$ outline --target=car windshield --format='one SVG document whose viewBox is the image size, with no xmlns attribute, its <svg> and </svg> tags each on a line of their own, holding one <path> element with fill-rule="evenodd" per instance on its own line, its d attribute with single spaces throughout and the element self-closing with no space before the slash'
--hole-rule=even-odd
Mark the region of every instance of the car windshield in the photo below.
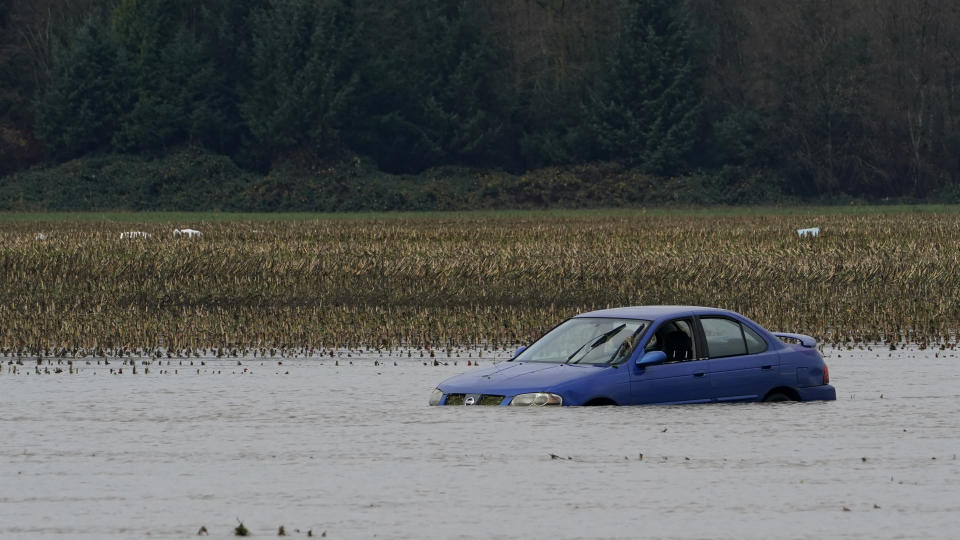
<svg viewBox="0 0 960 540">
<path fill-rule="evenodd" d="M 574 318 L 566 321 L 549 332 L 520 354 L 515 360 L 529 362 L 566 363 L 601 364 L 617 363 L 627 359 L 650 322 L 645 320 L 606 318 Z"/>
</svg>

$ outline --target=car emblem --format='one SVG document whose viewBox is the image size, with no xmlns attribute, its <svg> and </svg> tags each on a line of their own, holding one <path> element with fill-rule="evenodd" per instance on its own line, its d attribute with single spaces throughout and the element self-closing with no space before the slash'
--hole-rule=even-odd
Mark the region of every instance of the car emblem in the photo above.
<svg viewBox="0 0 960 540">
<path fill-rule="evenodd" d="M 476 404 L 476 400 L 475 396 L 469 396 L 465 398 L 464 405 L 468 406 Z"/>
</svg>

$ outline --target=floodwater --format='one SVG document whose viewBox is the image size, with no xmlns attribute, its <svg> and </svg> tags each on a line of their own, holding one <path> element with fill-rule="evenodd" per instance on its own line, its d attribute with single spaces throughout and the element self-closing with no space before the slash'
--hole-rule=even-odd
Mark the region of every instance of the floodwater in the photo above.
<svg viewBox="0 0 960 540">
<path fill-rule="evenodd" d="M 0 538 L 188 538 L 204 526 L 212 537 L 231 538 L 240 519 L 254 537 L 276 536 L 281 524 L 290 537 L 365 538 L 507 539 L 518 538 L 956 538 L 960 525 L 960 394 L 957 352 L 876 349 L 825 352 L 839 400 L 827 403 L 532 409 L 488 407 L 427 407 L 428 392 L 442 379 L 468 369 L 465 356 L 447 366 L 425 365 L 417 356 L 320 359 L 242 360 L 206 359 L 206 366 L 171 366 L 179 374 L 144 373 L 109 375 L 109 366 L 81 365 L 79 374 L 35 375 L 30 360 L 14 375 L 5 361 L 0 377 Z"/>
</svg>

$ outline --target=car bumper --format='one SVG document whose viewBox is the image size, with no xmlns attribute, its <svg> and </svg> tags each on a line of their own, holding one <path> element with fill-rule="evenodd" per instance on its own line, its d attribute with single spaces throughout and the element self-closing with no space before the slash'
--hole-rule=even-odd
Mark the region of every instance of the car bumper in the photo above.
<svg viewBox="0 0 960 540">
<path fill-rule="evenodd" d="M 826 400 L 836 400 L 836 391 L 834 387 L 828 384 L 818 386 L 802 388 L 798 388 L 797 391 L 801 401 Z"/>
</svg>

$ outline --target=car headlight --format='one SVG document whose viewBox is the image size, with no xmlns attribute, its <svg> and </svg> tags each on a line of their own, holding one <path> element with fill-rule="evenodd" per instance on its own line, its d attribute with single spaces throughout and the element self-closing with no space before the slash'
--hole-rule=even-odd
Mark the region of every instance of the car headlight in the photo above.
<svg viewBox="0 0 960 540">
<path fill-rule="evenodd" d="M 434 406 L 439 405 L 440 402 L 444 394 L 439 388 L 435 388 L 432 392 L 429 399 L 429 405 Z"/>
<path fill-rule="evenodd" d="M 509 404 L 512 406 L 557 406 L 562 405 L 562 396 L 551 393 L 538 392 L 536 393 L 530 393 L 520 394 L 514 397 Z"/>
</svg>

